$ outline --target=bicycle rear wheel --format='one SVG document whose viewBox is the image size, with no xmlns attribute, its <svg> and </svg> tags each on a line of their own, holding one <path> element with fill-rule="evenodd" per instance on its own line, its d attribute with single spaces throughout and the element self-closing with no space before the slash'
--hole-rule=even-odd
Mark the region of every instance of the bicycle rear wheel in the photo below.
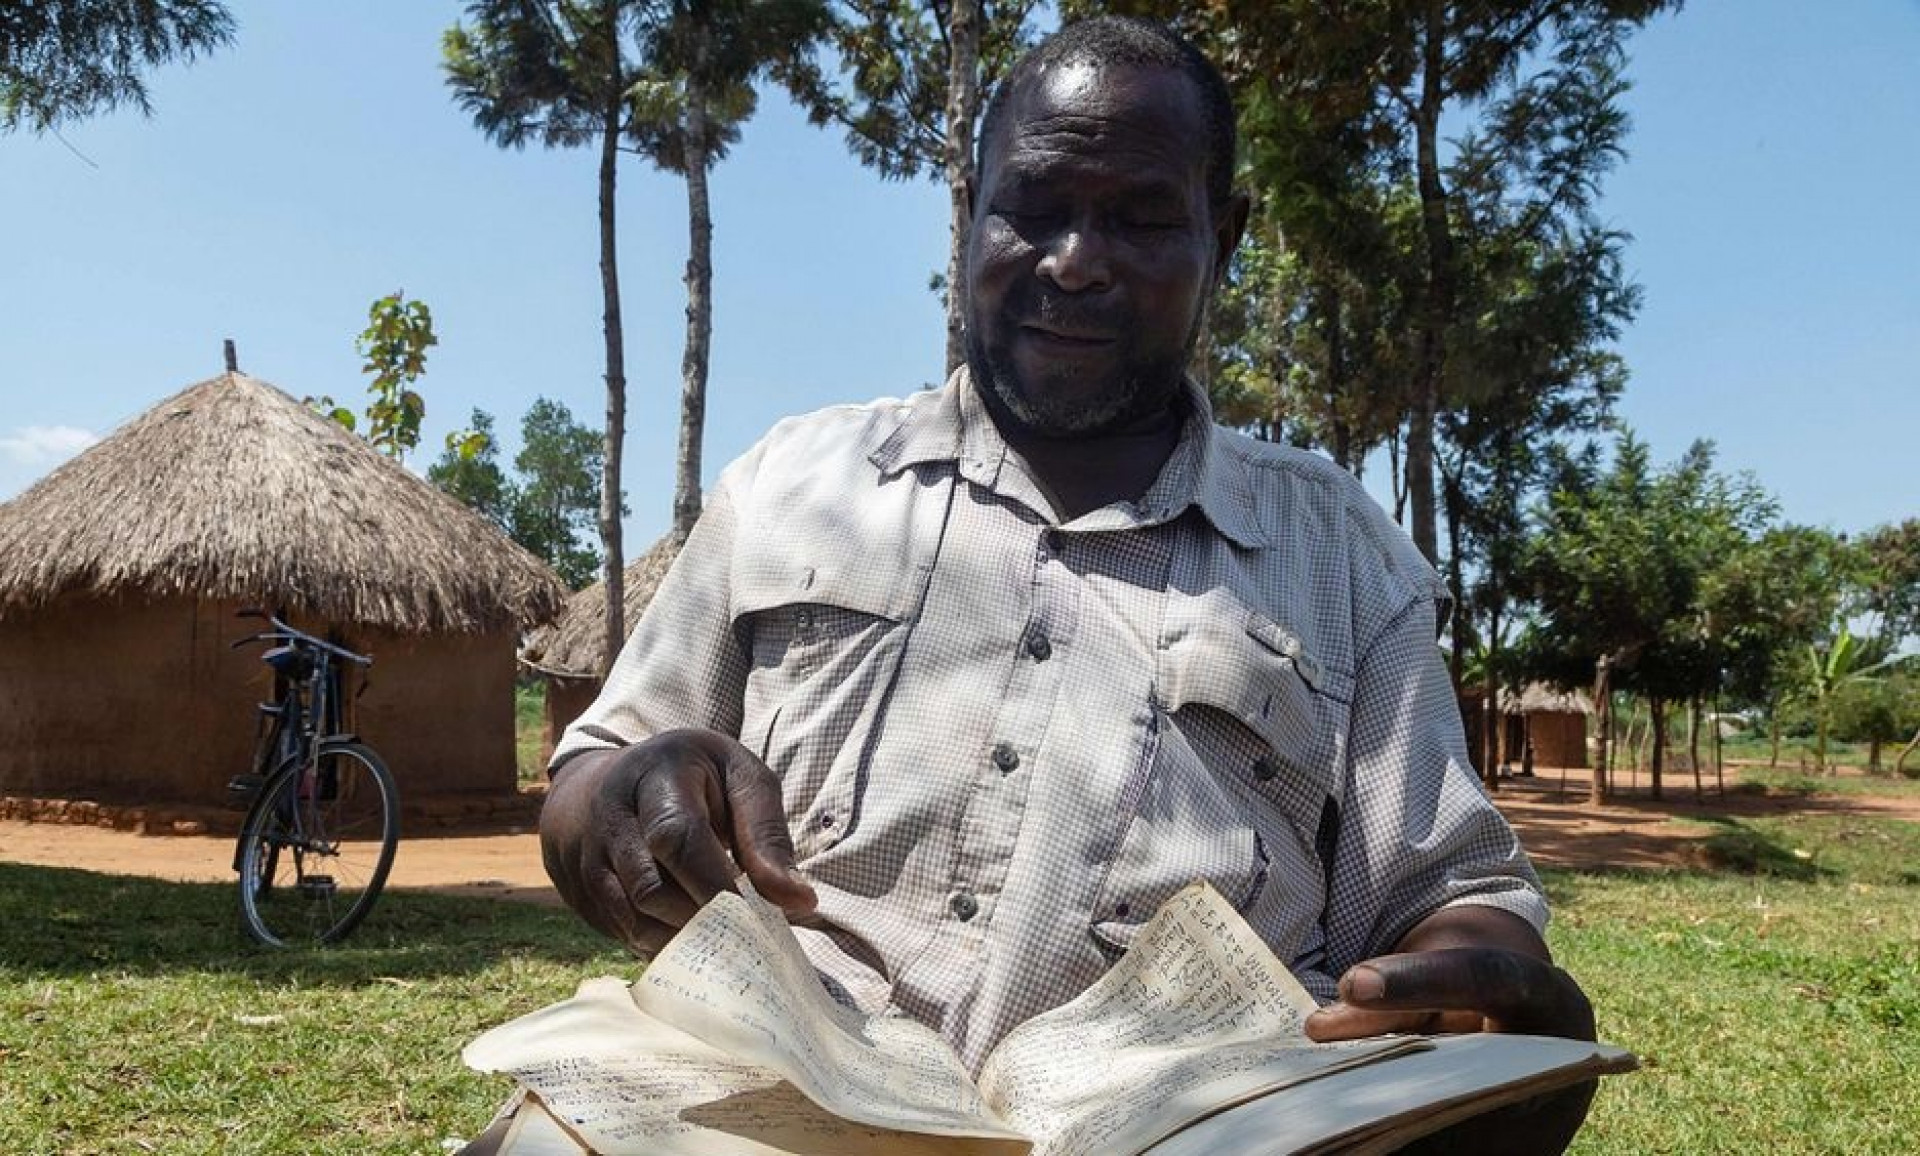
<svg viewBox="0 0 1920 1156">
<path fill-rule="evenodd" d="M 385 884 L 399 836 L 397 788 L 389 771 L 374 752 L 358 742 L 323 742 L 313 762 L 299 756 L 285 761 L 266 782 L 243 827 L 239 851 L 241 920 L 248 932 L 263 943 L 277 946 L 334 942 L 348 935 L 367 914 Z"/>
</svg>

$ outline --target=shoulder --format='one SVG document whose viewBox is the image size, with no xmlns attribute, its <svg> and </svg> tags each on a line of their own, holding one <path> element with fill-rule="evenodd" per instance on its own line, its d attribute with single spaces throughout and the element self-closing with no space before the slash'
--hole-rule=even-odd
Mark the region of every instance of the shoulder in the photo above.
<svg viewBox="0 0 1920 1156">
<path fill-rule="evenodd" d="M 1356 477 L 1319 453 L 1260 440 L 1223 427 L 1214 427 L 1213 450 L 1253 511 L 1265 549 L 1303 552 L 1310 557 L 1339 554 L 1354 588 L 1366 587 L 1390 614 L 1389 604 L 1423 600 L 1446 601 L 1445 587 L 1432 566 Z"/>
<path fill-rule="evenodd" d="M 928 412 L 939 403 L 940 390 L 928 390 L 901 397 L 880 398 L 862 403 L 840 404 L 780 419 L 745 453 L 722 473 L 723 487 L 756 489 L 769 483 L 782 489 L 796 480 L 796 475 L 851 484 L 857 476 L 871 478 L 876 471 L 870 459 L 917 414 Z"/>
</svg>

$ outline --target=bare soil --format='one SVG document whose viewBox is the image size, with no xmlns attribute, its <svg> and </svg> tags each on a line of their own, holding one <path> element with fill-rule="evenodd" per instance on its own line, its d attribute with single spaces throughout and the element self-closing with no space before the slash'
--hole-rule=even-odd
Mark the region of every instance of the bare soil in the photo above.
<svg viewBox="0 0 1920 1156">
<path fill-rule="evenodd" d="M 1664 801 L 1651 801 L 1646 780 L 1625 779 L 1615 799 L 1602 807 L 1587 802 L 1591 782 L 1586 771 L 1543 768 L 1534 777 L 1502 779 L 1495 797 L 1537 864 L 1577 869 L 1607 867 L 1681 867 L 1695 864 L 1704 829 L 1685 820 L 1708 816 L 1742 817 L 1796 813 L 1871 815 L 1920 822 L 1920 796 L 1715 794 L 1710 780 L 1702 801 L 1694 801 L 1691 777 L 1668 776 Z M 0 861 L 192 881 L 230 881 L 233 838 L 206 834 L 141 834 L 102 826 L 0 819 Z M 558 904 L 541 864 L 537 836 L 531 833 L 466 832 L 443 827 L 403 838 L 389 886 Z"/>
</svg>

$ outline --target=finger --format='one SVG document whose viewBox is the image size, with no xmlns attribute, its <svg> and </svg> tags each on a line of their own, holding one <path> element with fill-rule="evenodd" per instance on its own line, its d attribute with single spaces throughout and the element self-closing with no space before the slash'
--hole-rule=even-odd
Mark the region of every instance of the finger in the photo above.
<svg viewBox="0 0 1920 1156">
<path fill-rule="evenodd" d="M 786 819 L 779 780 L 759 759 L 743 748 L 737 748 L 725 771 L 726 800 L 734 846 L 741 866 L 759 894 L 795 916 L 813 911 L 818 899 L 810 883 L 797 870 L 795 848 Z"/>
<path fill-rule="evenodd" d="M 608 849 L 609 868 L 619 880 L 624 904 L 639 915 L 664 925 L 670 930 L 686 925 L 700 906 L 676 881 L 663 878 L 638 836 L 610 842 Z"/>
<path fill-rule="evenodd" d="M 1316 1042 L 1333 1042 L 1395 1033 L 1418 1034 L 1456 1034 L 1480 1031 L 1484 1019 L 1476 1012 L 1448 1012 L 1436 1010 L 1379 1010 L 1360 1008 L 1344 1003 L 1336 1003 L 1315 1011 L 1305 1022 L 1304 1029 L 1308 1037 Z"/>
<path fill-rule="evenodd" d="M 1567 973 L 1545 961 L 1522 953 L 1490 948 L 1453 948 L 1376 957 L 1350 969 L 1340 981 L 1340 998 L 1351 1005 L 1377 1010 L 1431 1010 L 1479 1012 L 1488 1018 L 1491 1030 L 1594 1039 L 1592 1007 Z"/>
<path fill-rule="evenodd" d="M 738 869 L 706 814 L 695 814 L 686 809 L 675 808 L 660 811 L 650 818 L 644 833 L 645 845 L 662 882 L 676 885 L 696 907 L 731 887 Z"/>
</svg>

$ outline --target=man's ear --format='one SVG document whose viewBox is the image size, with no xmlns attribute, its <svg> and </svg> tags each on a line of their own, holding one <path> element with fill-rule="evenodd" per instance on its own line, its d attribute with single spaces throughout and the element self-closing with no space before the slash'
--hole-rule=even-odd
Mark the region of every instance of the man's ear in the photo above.
<svg viewBox="0 0 1920 1156">
<path fill-rule="evenodd" d="M 1231 262 L 1231 258 L 1244 234 L 1250 213 L 1250 200 L 1245 194 L 1235 193 L 1230 196 L 1218 212 L 1214 223 L 1216 249 L 1213 283 L 1216 288 L 1224 281 Z"/>
</svg>

